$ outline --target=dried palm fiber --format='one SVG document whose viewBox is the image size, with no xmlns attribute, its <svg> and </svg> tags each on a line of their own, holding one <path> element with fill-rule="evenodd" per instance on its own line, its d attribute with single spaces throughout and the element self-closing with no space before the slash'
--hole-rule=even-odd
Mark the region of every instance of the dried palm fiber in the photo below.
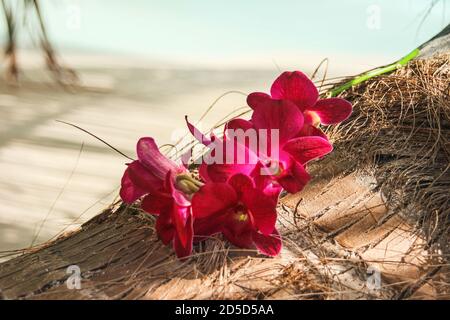
<svg viewBox="0 0 450 320">
<path fill-rule="evenodd" d="M 448 56 L 443 56 L 427 61 L 414 61 L 406 68 L 387 76 L 375 78 L 353 89 L 344 95 L 355 104 L 354 116 L 342 125 L 328 130 L 335 144 L 335 151 L 330 157 L 309 166 L 315 178 L 303 192 L 282 198 L 279 210 L 279 230 L 283 236 L 284 250 L 279 258 L 267 259 L 257 255 L 253 251 L 237 250 L 219 238 L 214 238 L 195 248 L 193 257 L 185 262 L 177 260 L 171 248 L 164 246 L 158 241 L 154 231 L 154 219 L 136 208 L 118 203 L 83 225 L 80 229 L 41 246 L 24 251 L 24 255 L 0 264 L 0 297 L 36 299 L 157 299 L 180 298 L 184 299 L 207 298 L 261 299 L 266 298 L 311 299 L 367 298 L 449 297 L 448 270 L 439 253 L 438 259 L 415 259 L 423 250 L 402 251 L 400 256 L 384 255 L 385 251 L 397 253 L 394 238 L 408 239 L 409 231 L 400 230 L 404 224 L 389 226 L 390 216 L 404 216 L 421 228 L 415 229 L 428 236 L 432 249 L 445 244 L 435 231 L 442 229 L 442 218 L 437 224 L 437 228 L 431 229 L 424 219 L 437 219 L 424 208 L 413 215 L 406 210 L 423 204 L 416 201 L 430 201 L 440 196 L 420 198 L 420 193 L 437 187 L 444 200 L 445 190 L 441 181 L 447 172 L 437 162 L 448 161 L 436 149 L 448 136 L 448 104 L 446 116 L 435 116 L 448 101 L 443 98 L 442 80 L 447 73 Z M 81 290 L 69 290 L 65 282 L 68 277 L 65 269 L 71 265 L 79 265 L 83 277 Z M 369 289 L 366 283 L 368 267 L 373 266 L 375 261 L 380 269 L 384 266 L 382 286 L 376 290 Z M 377 222 L 384 228 L 382 236 L 370 237 L 371 231 L 364 227 L 373 214 L 385 216 Z M 329 231 L 322 222 L 336 216 L 350 222 L 345 228 Z M 392 210 L 380 210 L 369 208 L 373 200 L 381 193 Z M 408 182 L 418 175 L 409 175 L 415 170 L 430 178 L 412 184 Z M 359 235 L 350 242 L 344 237 L 352 228 Z M 372 181 L 376 177 L 373 187 L 368 188 L 364 180 Z M 435 128 L 439 128 L 439 140 L 436 144 Z M 442 201 L 443 213 L 449 207 Z M 361 205 L 370 210 L 358 210 Z M 425 182 L 433 187 L 426 190 Z M 440 182 L 431 184 L 432 178 Z"/>
<path fill-rule="evenodd" d="M 328 129 L 328 133 L 334 141 L 336 154 L 333 159 L 349 165 L 350 169 L 367 169 L 372 171 L 386 203 L 391 209 L 390 214 L 399 214 L 417 227 L 427 240 L 429 247 L 441 250 L 445 254 L 449 254 L 450 194 L 450 80 L 450 54 L 443 54 L 433 58 L 413 60 L 406 68 L 400 69 L 392 74 L 372 79 L 345 92 L 341 96 L 353 102 L 354 110 L 350 120 L 339 126 Z"/>
<path fill-rule="evenodd" d="M 232 248 L 220 238 L 213 238 L 196 248 L 192 258 L 186 261 L 181 261 L 176 258 L 171 248 L 161 244 L 154 232 L 154 219 L 138 210 L 124 205 L 115 205 L 82 226 L 80 230 L 37 248 L 30 250 L 24 255 L 0 264 L 0 298 L 13 299 L 140 299 L 231 299 L 291 298 L 318 299 L 354 295 L 365 297 L 373 295 L 357 282 L 352 289 L 340 284 L 332 287 L 341 278 L 331 279 L 326 272 L 320 273 L 316 270 L 320 263 L 313 264 L 302 254 L 292 251 L 285 251 L 280 259 L 267 259 L 256 255 L 251 251 Z M 76 265 L 80 267 L 83 277 L 80 290 L 69 290 L 65 282 L 67 278 L 66 269 L 69 265 Z M 387 296 L 388 289 L 380 293 L 373 293 L 374 297 Z M 311 241 L 310 234 L 305 234 L 305 241 Z M 353 261 L 345 261 L 346 268 L 352 265 Z M 325 256 L 320 257 L 325 262 Z"/>
</svg>

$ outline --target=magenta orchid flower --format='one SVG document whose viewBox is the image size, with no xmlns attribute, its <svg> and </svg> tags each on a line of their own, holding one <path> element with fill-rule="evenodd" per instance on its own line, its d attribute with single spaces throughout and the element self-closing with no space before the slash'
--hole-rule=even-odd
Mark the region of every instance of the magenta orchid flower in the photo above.
<svg viewBox="0 0 450 320">
<path fill-rule="evenodd" d="M 171 171 L 177 174 L 187 171 L 184 167 L 178 165 L 161 154 L 153 138 L 145 137 L 139 140 L 136 147 L 138 159 L 128 164 L 122 179 L 121 184 L 120 196 L 124 202 L 130 204 L 140 198 L 144 195 L 158 190 L 163 186 L 168 172 Z"/>
<path fill-rule="evenodd" d="M 218 233 L 223 233 L 224 237 L 233 244 L 242 248 L 250 248 L 254 246 L 262 253 L 269 256 L 275 256 L 281 251 L 281 237 L 275 227 L 276 217 L 276 201 L 257 188 L 251 178 L 243 174 L 236 174 L 229 178 L 227 182 L 212 182 L 205 184 L 192 198 L 192 208 L 195 219 L 194 226 L 195 234 L 200 239 Z"/>
<path fill-rule="evenodd" d="M 258 185 L 262 181 L 266 181 L 270 178 L 280 184 L 284 189 L 290 193 L 300 192 L 310 179 L 310 175 L 306 172 L 305 165 L 310 161 L 322 157 L 332 151 L 332 145 L 325 138 L 318 136 L 307 136 L 299 137 L 299 133 L 303 130 L 304 122 L 303 114 L 294 103 L 288 100 L 276 100 L 265 94 L 259 94 L 258 99 L 250 99 L 250 103 L 253 110 L 254 110 L 250 121 L 239 119 L 232 120 L 228 125 L 229 128 L 239 128 L 245 131 L 251 128 L 255 129 L 257 132 L 263 129 L 267 130 L 267 151 L 264 155 L 258 149 L 258 156 L 262 159 L 259 166 L 261 175 L 255 179 Z M 274 145 L 275 141 L 270 140 L 271 135 L 270 130 L 278 130 L 278 146 Z"/>
<path fill-rule="evenodd" d="M 337 98 L 319 99 L 317 88 L 303 73 L 296 71 L 282 73 L 271 86 L 271 95 L 263 93 L 253 93 L 248 96 L 247 103 L 253 110 L 251 120 L 235 119 L 226 123 L 223 138 L 211 134 L 208 138 L 186 119 L 187 127 L 196 139 L 209 148 L 199 167 L 199 174 L 203 182 L 198 181 L 191 176 L 185 166 L 179 165 L 162 155 L 153 138 L 141 138 L 137 144 L 137 160 L 129 163 L 122 177 L 120 195 L 124 202 L 130 204 L 140 199 L 140 205 L 143 210 L 156 216 L 155 228 L 159 238 L 166 245 L 171 243 L 178 257 L 183 258 L 191 254 L 194 241 L 200 241 L 211 235 L 220 233 L 233 244 L 242 248 L 257 248 L 260 253 L 273 257 L 280 252 L 282 245 L 280 236 L 275 227 L 277 216 L 276 208 L 280 192 L 284 189 L 290 193 L 299 192 L 311 179 L 306 170 L 307 163 L 332 151 L 332 147 L 326 135 L 320 130 L 319 125 L 336 124 L 348 118 L 352 110 L 351 104 L 345 100 Z M 186 164 L 191 155 L 191 151 L 181 157 Z"/>
<path fill-rule="evenodd" d="M 158 235 L 162 242 L 166 245 L 172 241 L 174 250 L 179 258 L 183 258 L 189 256 L 192 250 L 193 236 L 193 218 L 191 212 L 191 202 L 187 199 L 187 195 L 175 187 L 174 182 L 175 181 L 173 172 L 168 172 L 165 180 L 164 187 L 157 192 L 151 194 L 147 194 L 143 199 L 141 205 L 142 209 L 147 212 L 158 216 L 155 227 Z"/>
<path fill-rule="evenodd" d="M 203 181 L 207 182 L 226 182 L 232 176 L 236 174 L 241 174 L 248 175 L 252 177 L 257 177 L 260 169 L 262 166 L 256 153 L 248 146 L 235 139 L 234 143 L 230 145 L 230 140 L 227 134 L 228 129 L 253 129 L 252 124 L 246 120 L 238 119 L 233 120 L 227 123 L 225 127 L 223 139 L 213 136 L 209 138 L 199 131 L 195 126 L 190 123 L 186 116 L 186 121 L 189 129 L 192 134 L 199 142 L 211 148 L 218 145 L 223 150 L 222 154 L 222 158 L 218 159 L 220 163 L 214 163 L 208 164 L 203 161 L 199 168 L 199 174 Z M 258 187 L 262 191 L 276 202 L 283 188 L 278 184 L 273 184 L 270 179 L 256 179 Z M 215 149 L 211 149 L 204 157 L 214 156 Z M 243 161 L 238 161 L 239 155 L 245 160 Z M 226 163 L 228 157 L 231 163 Z"/>
<path fill-rule="evenodd" d="M 352 107 L 351 103 L 344 99 L 336 98 L 319 99 L 319 94 L 317 89 L 313 82 L 303 73 L 298 70 L 293 72 L 283 72 L 272 84 L 270 92 L 273 99 L 281 100 L 282 99 L 292 101 L 304 115 L 304 127 L 300 135 L 315 135 L 327 138 L 318 127 L 319 124 L 326 125 L 337 124 L 347 119 L 350 115 L 352 111 Z M 248 102 L 250 106 L 257 104 L 259 99 L 264 99 L 267 95 L 263 93 L 251 93 L 248 98 Z"/>
<path fill-rule="evenodd" d="M 193 231 L 193 221 L 190 202 L 187 195 L 175 186 L 177 176 L 184 174 L 186 170 L 161 154 L 153 138 L 141 138 L 137 144 L 137 151 L 138 159 L 129 164 L 123 175 L 121 185 L 120 196 L 124 202 L 130 204 L 144 196 L 141 206 L 143 210 L 149 213 L 157 215 L 156 228 L 157 234 L 164 244 L 168 244 L 173 240 L 173 246 L 177 256 L 181 258 L 190 255 L 192 249 Z"/>
<path fill-rule="evenodd" d="M 203 160 L 215 158 L 215 160 L 210 163 L 203 161 L 199 168 L 200 177 L 206 182 L 225 182 L 234 174 L 240 173 L 248 175 L 254 170 L 258 160 L 256 154 L 244 145 L 237 143 L 230 144 L 229 141 L 225 135 L 222 139 L 214 135 L 209 138 L 202 133 L 192 124 L 188 120 L 187 115 L 185 118 L 189 131 L 200 143 L 212 149 L 204 155 Z M 244 161 L 238 161 L 239 154 L 243 157 Z M 219 149 L 221 150 L 220 155 L 216 154 Z"/>
</svg>

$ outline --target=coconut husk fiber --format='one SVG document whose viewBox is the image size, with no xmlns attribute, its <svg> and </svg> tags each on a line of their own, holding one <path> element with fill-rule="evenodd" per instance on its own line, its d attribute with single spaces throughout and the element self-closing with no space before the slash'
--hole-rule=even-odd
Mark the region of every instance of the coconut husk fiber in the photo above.
<svg viewBox="0 0 450 320">
<path fill-rule="evenodd" d="M 181 261 L 176 258 L 172 249 L 161 244 L 154 233 L 154 219 L 137 208 L 117 202 L 77 230 L 37 247 L 13 253 L 17 256 L 0 265 L 0 297 L 10 299 L 347 299 L 449 299 L 448 257 L 449 171 L 449 55 L 441 55 L 430 59 L 413 61 L 406 67 L 391 74 L 372 79 L 342 94 L 354 104 L 354 112 L 351 118 L 341 125 L 327 129 L 336 149 L 332 155 L 311 165 L 309 169 L 315 179 L 299 194 L 284 196 L 280 201 L 278 226 L 283 238 L 284 247 L 279 257 L 268 259 L 252 250 L 242 250 L 232 247 L 218 235 L 195 247 L 192 258 Z M 80 267 L 82 280 L 80 288 L 69 289 L 66 282 L 68 278 L 67 268 L 72 265 Z M 373 275 L 380 275 L 378 285 L 373 285 Z"/>
<path fill-rule="evenodd" d="M 450 55 L 444 54 L 431 59 L 420 59 L 412 62 L 407 68 L 403 68 L 391 75 L 373 79 L 341 95 L 354 103 L 355 111 L 349 121 L 339 127 L 330 128 L 329 133 L 337 143 L 336 147 L 340 153 L 338 161 L 349 162 L 360 169 L 366 167 L 371 168 L 377 184 L 393 214 L 398 213 L 416 227 L 427 240 L 428 246 L 449 253 L 450 193 Z"/>
</svg>

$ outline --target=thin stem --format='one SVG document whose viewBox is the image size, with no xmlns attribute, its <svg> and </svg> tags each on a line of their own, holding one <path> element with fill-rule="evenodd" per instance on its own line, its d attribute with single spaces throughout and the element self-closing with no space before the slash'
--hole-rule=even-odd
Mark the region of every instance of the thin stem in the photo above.
<svg viewBox="0 0 450 320">
<path fill-rule="evenodd" d="M 377 68 L 371 71 L 362 74 L 355 77 L 349 81 L 338 87 L 330 91 L 329 95 L 333 98 L 342 92 L 356 85 L 366 81 L 377 76 L 388 73 L 405 66 L 407 63 L 413 59 L 419 54 L 420 50 L 419 49 L 415 49 L 399 60 L 393 63 L 383 67 Z"/>
<path fill-rule="evenodd" d="M 101 142 L 116 152 L 128 159 L 132 161 L 134 161 L 135 160 L 119 150 L 104 140 L 95 135 L 87 130 L 80 127 L 74 124 L 60 120 L 56 120 L 54 121 L 58 122 L 71 126 L 88 134 Z"/>
</svg>

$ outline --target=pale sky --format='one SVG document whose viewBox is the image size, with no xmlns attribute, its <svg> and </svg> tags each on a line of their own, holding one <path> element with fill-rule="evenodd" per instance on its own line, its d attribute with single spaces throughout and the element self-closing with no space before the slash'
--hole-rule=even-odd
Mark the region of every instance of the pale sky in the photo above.
<svg viewBox="0 0 450 320">
<path fill-rule="evenodd" d="M 378 56 L 390 60 L 402 56 L 435 34 L 450 22 L 450 0 L 440 0 L 419 28 L 423 17 L 434 0 L 316 0 L 312 1 L 292 0 L 169 0 L 43 0 L 43 11 L 48 23 L 51 38 L 59 49 L 114 54 L 130 54 L 168 61 L 186 61 L 200 64 L 206 61 L 258 61 L 264 64 L 293 59 L 297 56 L 356 56 L 364 59 Z M 1 31 L 6 30 L 2 21 Z"/>
</svg>

